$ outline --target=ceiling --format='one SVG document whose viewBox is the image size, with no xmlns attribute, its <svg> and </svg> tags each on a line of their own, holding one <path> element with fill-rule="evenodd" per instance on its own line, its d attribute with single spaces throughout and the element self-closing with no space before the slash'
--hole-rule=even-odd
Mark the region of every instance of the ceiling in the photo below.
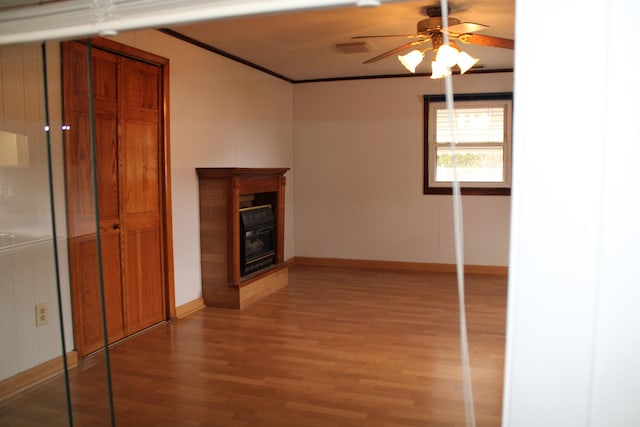
<svg viewBox="0 0 640 427">
<path fill-rule="evenodd" d="M 425 7 L 439 5 L 437 0 L 386 2 L 376 7 L 358 7 L 354 6 L 223 19 L 193 24 L 170 26 L 170 30 L 228 55 L 294 82 L 313 80 L 409 74 L 394 55 L 369 65 L 362 62 L 405 43 L 409 40 L 403 37 L 363 39 L 369 48 L 370 52 L 345 54 L 336 48 L 336 44 L 353 42 L 352 36 L 386 34 L 411 34 L 416 32 L 417 22 L 426 18 Z M 448 2 L 451 9 L 450 15 L 464 22 L 480 23 L 489 26 L 479 34 L 514 39 L 514 0 L 468 0 Z M 482 46 L 458 44 L 468 54 L 481 59 L 477 65 L 483 70 L 501 70 L 513 68 L 514 55 L 512 50 Z M 416 73 L 430 73 L 429 55 L 417 69 Z"/>
</svg>

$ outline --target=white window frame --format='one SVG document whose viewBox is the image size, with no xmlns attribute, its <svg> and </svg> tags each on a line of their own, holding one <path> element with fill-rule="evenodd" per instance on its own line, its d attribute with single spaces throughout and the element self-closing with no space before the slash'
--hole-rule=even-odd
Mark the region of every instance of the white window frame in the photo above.
<svg viewBox="0 0 640 427">
<path fill-rule="evenodd" d="M 494 107 L 501 107 L 505 109 L 504 122 L 504 135 L 503 142 L 469 143 L 457 143 L 455 147 L 461 149 L 468 148 L 499 147 L 503 148 L 503 181 L 486 182 L 474 181 L 460 181 L 461 190 L 462 194 L 491 195 L 509 195 L 511 186 L 512 120 L 512 102 L 513 94 L 509 93 L 463 94 L 454 96 L 454 109 Z M 424 102 L 424 194 L 452 194 L 452 181 L 436 181 L 435 177 L 436 167 L 436 151 L 438 147 L 450 148 L 450 142 L 436 143 L 436 111 L 445 107 L 444 95 L 424 95 Z"/>
</svg>

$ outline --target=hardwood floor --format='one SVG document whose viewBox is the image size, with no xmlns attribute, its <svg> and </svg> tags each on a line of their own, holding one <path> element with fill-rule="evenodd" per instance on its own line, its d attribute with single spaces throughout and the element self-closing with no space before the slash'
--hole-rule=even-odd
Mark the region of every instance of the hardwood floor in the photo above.
<svg viewBox="0 0 640 427">
<path fill-rule="evenodd" d="M 464 426 L 464 415 L 459 360 L 456 276 L 444 273 L 398 272 L 303 266 L 290 268 L 289 286 L 242 311 L 207 308 L 178 321 L 165 324 L 115 346 L 110 350 L 116 426 L 298 426 Z M 466 300 L 477 426 L 500 426 L 501 415 L 506 296 L 506 276 L 468 275 Z M 58 379 L 0 406 L 0 425 L 22 426 L 65 425 L 65 395 Z M 74 425 L 109 425 L 103 356 L 95 356 L 84 361 L 71 375 Z"/>
</svg>

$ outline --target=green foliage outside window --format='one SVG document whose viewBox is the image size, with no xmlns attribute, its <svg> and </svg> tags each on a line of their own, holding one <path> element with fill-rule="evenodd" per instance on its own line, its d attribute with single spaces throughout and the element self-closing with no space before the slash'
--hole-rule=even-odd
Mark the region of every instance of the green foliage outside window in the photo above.
<svg viewBox="0 0 640 427">
<path fill-rule="evenodd" d="M 457 163 L 457 167 L 462 168 L 476 168 L 483 167 L 483 156 L 479 154 L 467 153 L 463 154 L 457 154 L 456 157 Z M 442 153 L 437 156 L 437 161 L 436 163 L 438 167 L 453 168 L 453 155 L 449 154 Z"/>
</svg>

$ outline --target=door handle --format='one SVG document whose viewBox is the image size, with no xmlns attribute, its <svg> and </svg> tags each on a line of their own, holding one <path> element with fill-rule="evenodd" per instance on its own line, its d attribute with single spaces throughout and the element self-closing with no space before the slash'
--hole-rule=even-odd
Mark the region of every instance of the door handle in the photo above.
<svg viewBox="0 0 640 427">
<path fill-rule="evenodd" d="M 118 223 L 113 223 L 112 228 L 115 230 L 120 229 L 120 224 Z"/>
</svg>

